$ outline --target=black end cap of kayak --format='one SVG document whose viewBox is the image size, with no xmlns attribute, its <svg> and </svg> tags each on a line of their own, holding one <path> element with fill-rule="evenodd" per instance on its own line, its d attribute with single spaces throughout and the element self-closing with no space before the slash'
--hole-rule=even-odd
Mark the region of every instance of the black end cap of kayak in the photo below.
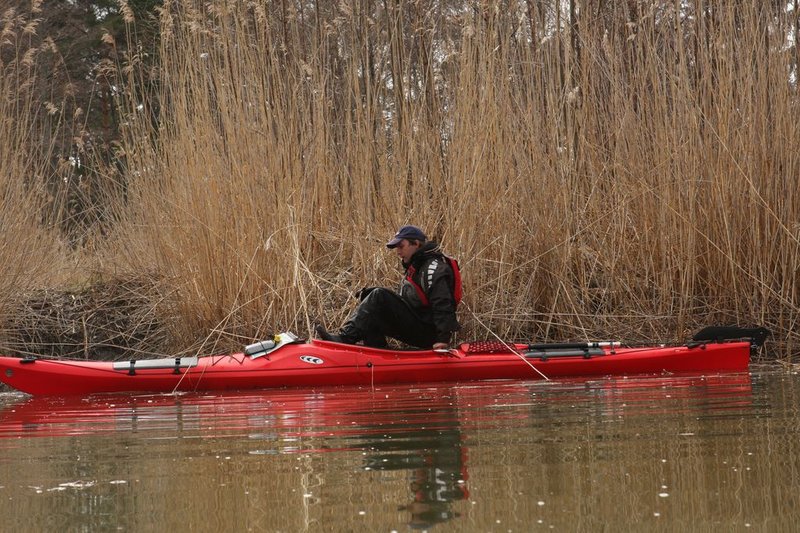
<svg viewBox="0 0 800 533">
<path fill-rule="evenodd" d="M 762 346 L 766 339 L 770 335 L 770 331 L 763 327 L 747 328 L 742 328 L 734 326 L 709 326 L 697 332 L 692 339 L 694 341 L 701 341 L 722 342 L 726 340 L 745 339 L 749 339 L 752 345 L 758 347 Z"/>
</svg>

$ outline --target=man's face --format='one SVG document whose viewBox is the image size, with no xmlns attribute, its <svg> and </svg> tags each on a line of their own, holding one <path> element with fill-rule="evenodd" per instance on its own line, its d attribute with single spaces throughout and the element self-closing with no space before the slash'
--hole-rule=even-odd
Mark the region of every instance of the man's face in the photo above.
<svg viewBox="0 0 800 533">
<path fill-rule="evenodd" d="M 416 242 L 412 244 L 413 243 L 406 239 L 402 239 L 394 248 L 398 256 L 406 263 L 410 262 L 411 257 L 413 256 L 416 251 L 420 248 L 420 244 Z"/>
</svg>

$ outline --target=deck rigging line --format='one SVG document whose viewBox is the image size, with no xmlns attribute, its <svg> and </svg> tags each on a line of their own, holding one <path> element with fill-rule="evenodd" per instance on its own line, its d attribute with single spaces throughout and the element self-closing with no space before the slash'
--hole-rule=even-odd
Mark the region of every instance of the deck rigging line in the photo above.
<svg viewBox="0 0 800 533">
<path fill-rule="evenodd" d="M 464 301 L 464 304 L 477 322 L 482 326 L 503 345 L 511 352 L 516 355 L 546 381 L 551 381 L 548 377 L 531 363 L 525 356 L 517 351 L 514 347 L 510 345 L 501 338 L 484 323 L 472 310 Z"/>
</svg>

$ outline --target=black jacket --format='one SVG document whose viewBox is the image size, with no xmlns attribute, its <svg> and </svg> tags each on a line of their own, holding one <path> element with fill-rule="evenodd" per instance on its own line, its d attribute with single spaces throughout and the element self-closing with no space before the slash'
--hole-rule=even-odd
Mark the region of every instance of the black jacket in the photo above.
<svg viewBox="0 0 800 533">
<path fill-rule="evenodd" d="M 453 293 L 454 277 L 452 269 L 440 249 L 438 244 L 434 242 L 427 242 L 412 257 L 409 264 L 403 263 L 406 273 L 398 291 L 399 295 L 415 312 L 423 320 L 434 325 L 436 332 L 436 342 L 450 343 L 452 333 L 460 329 L 456 314 L 456 304 Z M 427 306 L 417 288 L 418 286 L 427 299 Z M 413 283 L 408 281 L 409 273 Z"/>
</svg>

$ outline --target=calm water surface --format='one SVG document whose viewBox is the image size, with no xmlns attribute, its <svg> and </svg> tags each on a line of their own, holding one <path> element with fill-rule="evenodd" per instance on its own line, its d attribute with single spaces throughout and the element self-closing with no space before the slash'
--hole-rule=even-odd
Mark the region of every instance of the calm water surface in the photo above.
<svg viewBox="0 0 800 533">
<path fill-rule="evenodd" d="M 771 371 L 722 376 L 629 378 L 608 380 L 380 387 L 190 395 L 106 396 L 72 400 L 45 400 L 14 393 L 0 394 L 0 516 L 7 531 L 457 531 L 796 531 L 800 522 L 800 376 Z"/>
</svg>

